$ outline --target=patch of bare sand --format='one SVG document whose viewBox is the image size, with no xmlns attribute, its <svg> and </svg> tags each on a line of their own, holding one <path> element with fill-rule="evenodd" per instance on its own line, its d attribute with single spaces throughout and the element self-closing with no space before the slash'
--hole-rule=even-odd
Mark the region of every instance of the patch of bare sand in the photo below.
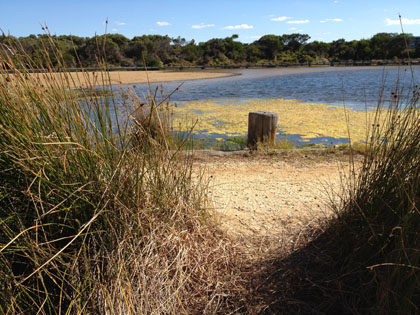
<svg viewBox="0 0 420 315">
<path fill-rule="evenodd" d="M 264 156 L 260 155 L 252 156 L 219 154 L 219 156 L 203 154 L 197 156 L 196 168 L 205 169 L 210 181 L 209 192 L 210 199 L 222 228 L 232 236 L 242 238 L 269 238 L 290 233 L 297 233 L 320 220 L 325 222 L 326 218 L 331 217 L 330 198 L 337 198 L 336 192 L 340 191 L 343 175 L 348 175 L 349 157 L 344 155 L 330 154 L 322 155 L 311 153 L 292 152 L 285 155 Z"/>
<path fill-rule="evenodd" d="M 215 78 L 220 77 L 231 76 L 235 74 L 227 72 L 195 71 L 118 71 L 111 71 L 109 73 L 111 84 L 131 84 L 153 82 L 180 81 Z M 71 72 L 70 74 L 72 79 L 71 84 L 72 87 L 81 87 L 102 85 L 106 77 L 106 74 L 102 72 Z M 46 74 L 42 73 L 33 73 L 32 76 L 34 76 L 42 81 L 48 78 L 54 78 L 59 81 L 63 79 L 63 75 L 59 73 L 50 73 Z"/>
</svg>

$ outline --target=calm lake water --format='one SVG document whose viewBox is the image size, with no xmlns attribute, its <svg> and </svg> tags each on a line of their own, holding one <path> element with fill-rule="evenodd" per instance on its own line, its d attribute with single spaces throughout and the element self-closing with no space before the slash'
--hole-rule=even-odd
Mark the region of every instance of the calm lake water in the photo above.
<svg viewBox="0 0 420 315">
<path fill-rule="evenodd" d="M 420 84 L 420 66 L 409 67 L 405 66 L 397 67 L 334 67 L 251 69 L 232 70 L 222 71 L 235 74 L 234 76 L 228 77 L 180 82 L 167 82 L 151 84 L 152 91 L 159 87 L 165 96 L 180 87 L 170 98 L 171 101 L 185 101 L 219 99 L 230 99 L 226 104 L 234 102 L 239 104 L 245 99 L 251 98 L 258 99 L 271 98 L 294 99 L 306 102 L 335 105 L 345 105 L 356 110 L 363 110 L 376 107 L 381 94 L 385 106 L 393 97 L 391 93 L 398 89 L 398 94 L 402 95 L 402 100 L 407 99 L 413 85 Z M 336 138 L 325 136 L 304 140 L 300 134 L 285 134 L 279 129 L 276 136 L 285 138 L 297 144 L 312 143 L 335 144 L 347 142 L 348 138 Z M 147 84 L 134 84 L 133 86 L 137 94 L 141 97 L 149 94 Z M 213 134 L 205 136 L 212 138 L 227 138 L 222 134 Z M 224 104 L 223 100 L 219 103 Z"/>
<path fill-rule="evenodd" d="M 408 66 L 403 67 L 352 67 L 344 68 L 336 67 L 314 68 L 303 68 L 247 69 L 226 71 L 237 75 L 230 77 L 189 81 L 184 81 L 180 89 L 171 96 L 171 101 L 183 101 L 228 98 L 272 98 L 297 99 L 305 102 L 309 102 L 338 105 L 345 104 L 354 108 L 363 109 L 367 106 L 376 106 L 381 92 L 383 90 L 383 98 L 388 101 L 391 97 L 391 93 L 398 87 L 403 90 L 403 95 L 408 93 L 411 86 L 420 82 L 420 66 L 413 66 L 413 74 Z M 152 83 L 152 88 L 163 87 L 164 93 L 170 93 L 183 82 Z M 135 90 L 140 96 L 147 94 L 147 84 L 135 84 Z"/>
</svg>

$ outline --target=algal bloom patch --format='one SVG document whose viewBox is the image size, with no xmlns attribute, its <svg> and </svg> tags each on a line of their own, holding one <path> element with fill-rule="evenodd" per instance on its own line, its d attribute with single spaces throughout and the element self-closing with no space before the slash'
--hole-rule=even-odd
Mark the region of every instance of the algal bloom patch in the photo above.
<svg viewBox="0 0 420 315">
<path fill-rule="evenodd" d="M 374 111 L 358 111 L 342 106 L 335 106 L 312 103 L 307 103 L 296 100 L 287 100 L 276 98 L 270 99 L 228 99 L 218 99 L 182 102 L 178 102 L 176 107 L 174 107 L 175 127 L 178 131 L 186 130 L 187 125 L 196 120 L 195 133 L 205 136 L 223 135 L 227 137 L 238 136 L 246 136 L 248 128 L 248 113 L 252 111 L 266 111 L 278 113 L 278 129 L 279 133 L 292 135 L 297 134 L 306 139 L 323 137 L 342 138 L 348 138 L 350 132 L 352 141 L 365 141 L 368 124 Z"/>
</svg>

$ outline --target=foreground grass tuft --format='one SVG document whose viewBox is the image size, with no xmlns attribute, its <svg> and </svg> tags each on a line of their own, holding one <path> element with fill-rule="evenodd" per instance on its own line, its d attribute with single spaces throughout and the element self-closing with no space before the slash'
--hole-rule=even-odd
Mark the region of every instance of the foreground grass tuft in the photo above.
<svg viewBox="0 0 420 315">
<path fill-rule="evenodd" d="M 316 234 L 311 230 L 306 243 L 301 241 L 301 248 L 285 257 L 278 258 L 271 266 L 274 270 L 271 283 L 279 282 L 270 307 L 271 312 L 313 314 L 323 313 L 334 314 L 415 314 L 420 312 L 420 160 L 420 130 L 419 89 L 414 87 L 408 98 L 403 98 L 398 90 L 389 105 L 389 110 L 382 110 L 386 103 L 381 101 L 371 126 L 366 146 L 363 150 L 363 160 L 353 162 L 349 177 L 343 179 L 343 192 L 335 199 L 334 208 L 337 217 L 324 223 Z M 358 145 L 350 150 L 359 151 Z M 350 159 L 356 157 L 350 154 Z"/>
<path fill-rule="evenodd" d="M 232 292 L 243 289 L 244 280 L 232 270 L 241 264 L 239 251 L 215 229 L 207 211 L 206 183 L 192 176 L 192 158 L 179 154 L 165 120 L 160 113 L 161 104 L 156 103 L 153 92 L 143 101 L 126 91 L 117 92 L 111 88 L 108 73 L 104 70 L 95 74 L 95 80 L 84 72 L 71 76 L 60 61 L 62 57 L 52 38 L 48 36 L 39 60 L 31 59 L 16 41 L 0 45 L 0 312 L 10 314 L 34 313 L 111 314 L 214 313 L 223 310 L 235 311 Z M 28 74 L 39 67 L 47 65 L 46 74 L 41 78 Z M 98 45 L 98 62 L 106 69 L 104 49 Z M 76 92 L 72 88 L 81 85 L 81 78 L 89 86 Z M 53 75 L 52 60 L 57 66 Z"/>
<path fill-rule="evenodd" d="M 351 252 L 344 253 L 347 261 L 344 266 L 361 266 L 360 294 L 366 298 L 366 306 L 374 312 L 407 313 L 418 313 L 420 309 L 420 283 L 419 279 L 420 261 L 420 240 L 419 236 L 420 226 L 420 123 L 419 98 L 419 89 L 414 87 L 408 100 L 402 97 L 400 91 L 395 92 L 394 99 L 390 104 L 390 110 L 386 113 L 378 111 L 371 129 L 369 142 L 359 174 L 350 184 L 348 195 L 344 200 L 338 222 L 343 228 L 349 244 L 343 243 L 343 247 L 352 248 Z M 366 281 L 371 284 L 367 287 L 362 284 Z"/>
</svg>

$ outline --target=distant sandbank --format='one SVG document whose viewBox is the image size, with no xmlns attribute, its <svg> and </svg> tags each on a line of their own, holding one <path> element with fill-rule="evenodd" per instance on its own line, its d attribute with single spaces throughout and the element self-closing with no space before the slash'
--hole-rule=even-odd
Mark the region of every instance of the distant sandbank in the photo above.
<svg viewBox="0 0 420 315">
<path fill-rule="evenodd" d="M 181 81 L 201 79 L 206 79 L 231 76 L 236 74 L 228 72 L 204 71 L 111 71 L 107 73 L 103 72 L 70 72 L 71 79 L 70 86 L 73 87 L 77 87 L 98 86 L 103 85 L 109 82 L 107 77 L 108 73 L 111 84 L 115 85 L 124 84 L 131 84 L 153 82 Z M 63 78 L 63 73 L 34 73 L 30 75 L 37 77 L 43 82 L 47 77 L 50 78 L 54 77 L 59 83 Z"/>
<path fill-rule="evenodd" d="M 123 84 L 140 83 L 155 82 L 176 81 L 180 81 L 202 79 L 206 79 L 229 76 L 231 76 L 234 74 L 227 72 L 221 72 L 199 71 L 147 71 L 115 71 L 109 72 L 111 79 L 111 83 L 116 84 Z"/>
<path fill-rule="evenodd" d="M 175 81 L 181 81 L 217 78 L 245 74 L 245 71 L 252 71 L 254 79 L 258 77 L 256 73 L 261 72 L 261 76 L 267 76 L 267 73 L 274 75 L 283 75 L 298 74 L 318 72 L 347 71 L 373 69 L 378 69 L 378 67 L 372 66 L 329 67 L 319 66 L 311 67 L 296 67 L 272 68 L 234 69 L 215 71 L 202 70 L 196 71 L 168 71 L 164 70 L 154 71 L 108 71 L 110 80 L 112 85 L 127 84 L 164 82 Z M 70 86 L 75 87 L 82 87 L 103 85 L 106 81 L 104 76 L 105 72 L 70 72 L 71 78 Z M 58 81 L 63 80 L 63 75 L 59 73 L 35 73 L 30 75 L 40 78 L 42 82 L 46 77 L 50 78 L 55 76 Z"/>
</svg>

